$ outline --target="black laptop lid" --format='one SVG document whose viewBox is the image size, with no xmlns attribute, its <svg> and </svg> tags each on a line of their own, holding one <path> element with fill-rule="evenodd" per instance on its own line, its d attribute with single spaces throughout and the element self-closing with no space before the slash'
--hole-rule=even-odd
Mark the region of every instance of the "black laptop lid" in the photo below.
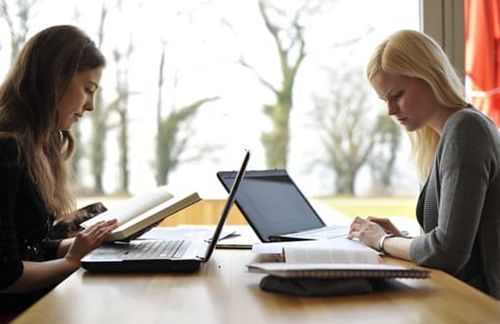
<svg viewBox="0 0 500 324">
<path fill-rule="evenodd" d="M 262 171 L 247 171 L 236 198 L 236 203 L 243 215 L 259 237 L 263 242 L 267 242 L 271 241 L 271 237 L 282 234 L 294 233 L 306 230 L 318 228 L 326 226 L 312 207 L 309 202 L 299 189 L 285 170 L 264 170 Z M 231 187 L 236 175 L 235 171 L 223 171 L 216 173 L 219 179 L 227 190 Z"/>
<path fill-rule="evenodd" d="M 207 250 L 204 258 L 203 259 L 204 262 L 208 261 L 215 248 L 218 241 L 224 225 L 229 215 L 230 210 L 236 198 L 238 192 L 239 196 L 239 189 L 243 178 L 245 174 L 246 169 L 250 156 L 250 151 L 247 150 L 244 157 L 243 161 L 238 172 L 234 172 L 232 183 L 228 188 L 229 194 L 224 207 L 222 211 L 221 216 Z M 233 180 L 236 178 L 236 181 Z"/>
</svg>

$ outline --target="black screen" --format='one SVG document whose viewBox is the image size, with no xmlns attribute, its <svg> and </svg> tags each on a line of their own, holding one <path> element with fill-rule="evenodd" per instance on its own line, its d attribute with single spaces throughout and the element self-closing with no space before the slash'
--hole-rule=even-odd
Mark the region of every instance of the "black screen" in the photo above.
<svg viewBox="0 0 500 324">
<path fill-rule="evenodd" d="M 236 197 L 236 203 L 240 210 L 261 240 L 265 242 L 269 241 L 271 236 L 282 234 L 293 233 L 325 226 L 308 201 L 290 177 L 285 170 L 267 170 L 263 171 L 247 171 L 241 185 Z M 218 177 L 226 189 L 230 188 L 234 179 L 236 172 L 228 171 L 217 172 Z"/>
</svg>

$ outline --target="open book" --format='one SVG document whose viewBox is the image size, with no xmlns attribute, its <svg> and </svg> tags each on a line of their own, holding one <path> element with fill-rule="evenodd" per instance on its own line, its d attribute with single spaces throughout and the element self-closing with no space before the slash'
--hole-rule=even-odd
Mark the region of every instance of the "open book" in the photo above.
<svg viewBox="0 0 500 324">
<path fill-rule="evenodd" d="M 201 200 L 199 196 L 196 192 L 175 196 L 170 193 L 165 186 L 157 188 L 153 191 L 138 195 L 130 198 L 120 205 L 80 224 L 83 228 L 87 228 L 93 224 L 105 220 L 118 219 L 118 226 L 107 241 L 124 240 L 141 231 L 159 222 L 166 217 L 175 213 Z"/>
<path fill-rule="evenodd" d="M 430 275 L 428 270 L 417 268 L 410 268 L 399 266 L 383 264 L 378 252 L 358 242 L 344 238 L 330 240 L 281 243 L 284 262 L 255 263 L 246 266 L 250 272 L 264 273 L 280 277 L 303 278 L 426 278 Z"/>
</svg>

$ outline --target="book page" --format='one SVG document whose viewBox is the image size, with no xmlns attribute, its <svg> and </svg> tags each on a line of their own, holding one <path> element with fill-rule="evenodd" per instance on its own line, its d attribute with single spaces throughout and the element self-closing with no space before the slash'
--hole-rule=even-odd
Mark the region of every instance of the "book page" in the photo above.
<svg viewBox="0 0 500 324">
<path fill-rule="evenodd" d="M 105 220 L 118 219 L 118 227 L 135 217 L 172 198 L 173 196 L 169 191 L 168 193 L 166 186 L 156 188 L 156 190 L 141 194 L 128 199 L 121 205 L 111 210 L 109 210 L 97 216 L 82 223 L 81 226 L 86 228 L 100 221 Z"/>
<path fill-rule="evenodd" d="M 281 242 L 261 243 L 257 243 L 252 246 L 252 252 L 260 254 L 281 254 L 284 249 L 288 249 L 288 247 L 319 248 L 323 247 L 330 249 L 341 249 L 339 250 L 352 249 L 373 250 L 357 240 L 353 239 L 348 239 L 344 237 L 339 237 L 341 238 L 337 238 L 326 240 L 319 240 L 297 241 L 285 241 Z"/>
<path fill-rule="evenodd" d="M 166 201 L 161 202 L 157 205 L 150 208 L 141 213 L 131 217 L 128 221 L 124 222 L 115 229 L 114 232 L 119 232 L 127 229 L 128 228 L 133 228 L 135 225 L 143 223 L 151 223 L 151 219 L 156 220 L 162 219 L 165 217 L 185 208 L 195 202 L 201 200 L 197 193 L 192 193 L 188 195 L 183 194 L 171 198 Z"/>
<path fill-rule="evenodd" d="M 299 244 L 283 245 L 283 255 L 286 263 L 370 263 L 374 264 L 382 262 L 378 252 L 363 244 L 358 241 L 345 238 L 335 238 L 337 239 L 328 240 L 306 241 Z"/>
<path fill-rule="evenodd" d="M 360 249 L 352 248 L 342 249 L 323 247 L 288 247 L 283 250 L 284 259 L 286 263 L 339 263 L 344 264 L 363 263 L 376 264 L 381 262 L 381 259 L 376 251 L 369 249 Z"/>
</svg>

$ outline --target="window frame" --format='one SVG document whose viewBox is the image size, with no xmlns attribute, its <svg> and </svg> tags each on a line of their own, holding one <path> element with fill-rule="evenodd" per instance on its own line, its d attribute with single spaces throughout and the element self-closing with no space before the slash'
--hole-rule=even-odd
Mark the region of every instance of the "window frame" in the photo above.
<svg viewBox="0 0 500 324">
<path fill-rule="evenodd" d="M 420 5 L 420 12 L 422 31 L 431 36 L 441 45 L 459 74 L 465 79 L 465 35 L 464 12 L 464 0 L 421 0 Z"/>
</svg>

